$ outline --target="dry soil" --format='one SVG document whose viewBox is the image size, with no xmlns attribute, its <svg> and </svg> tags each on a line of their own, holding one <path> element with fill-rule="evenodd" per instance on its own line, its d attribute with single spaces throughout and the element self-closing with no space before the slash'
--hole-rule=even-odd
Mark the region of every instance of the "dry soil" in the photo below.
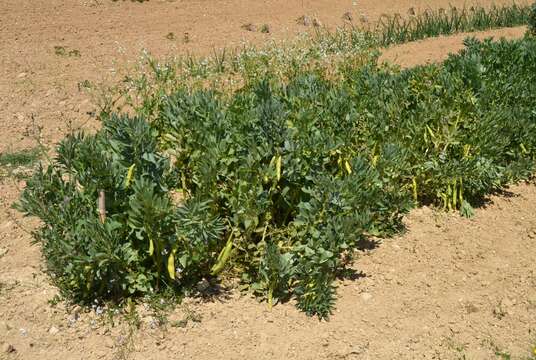
<svg viewBox="0 0 536 360">
<path fill-rule="evenodd" d="M 406 234 L 379 242 L 373 249 L 361 252 L 353 267 L 363 276 L 339 282 L 337 308 L 329 322 L 320 322 L 297 311 L 291 303 L 276 306 L 273 310 L 233 290 L 209 299 L 192 298 L 168 315 L 168 326 L 158 326 L 158 316 L 140 306 L 141 328 L 133 332 L 128 321 L 97 312 L 48 303 L 57 294 L 44 273 L 39 247 L 31 244 L 31 232 L 38 222 L 24 218 L 10 208 L 24 184 L 7 179 L 0 181 L 0 359 L 263 359 L 508 359 L 526 359 L 536 342 L 536 188 L 533 183 L 514 186 L 507 192 L 494 196 L 470 220 L 424 208 L 413 211 L 407 219 Z M 463 6 L 463 1 L 386 0 L 381 2 L 369 0 L 253 0 L 114 2 L 107 0 L 1 0 L 0 5 L 0 152 L 35 146 L 35 133 L 40 133 L 41 141 L 49 146 L 61 138 L 69 127 L 91 126 L 92 101 L 78 89 L 79 82 L 113 80 L 119 68 L 135 61 L 144 48 L 159 56 L 180 53 L 207 54 L 211 49 L 292 36 L 305 29 L 294 21 L 303 14 L 315 16 L 330 28 L 341 24 L 344 11 L 374 22 L 383 13 L 406 12 L 411 6 L 418 11 L 430 7 Z M 444 59 L 449 52 L 460 50 L 465 34 L 416 42 L 385 50 L 382 59 L 405 67 Z M 522 37 L 523 27 L 480 33 L 476 36 Z M 241 28 L 244 23 L 270 24 L 271 34 L 250 33 Z M 165 37 L 171 32 L 177 36 L 172 41 Z M 185 32 L 190 40 L 184 44 Z"/>
</svg>

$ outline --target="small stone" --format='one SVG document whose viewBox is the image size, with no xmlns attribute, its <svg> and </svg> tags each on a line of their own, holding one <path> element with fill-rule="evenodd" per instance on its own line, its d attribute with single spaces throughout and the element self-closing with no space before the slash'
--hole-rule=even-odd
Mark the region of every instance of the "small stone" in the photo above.
<svg viewBox="0 0 536 360">
<path fill-rule="evenodd" d="M 3 225 L 0 225 L 0 229 L 6 229 L 10 228 L 13 224 L 13 222 L 12 221 L 8 221 L 4 223 L 1 224 Z"/>
<path fill-rule="evenodd" d="M 17 77 L 19 78 L 23 78 L 27 76 L 27 73 L 23 72 L 21 73 L 19 73 Z"/>
<path fill-rule="evenodd" d="M 372 295 L 369 293 L 365 292 L 361 294 L 362 299 L 365 301 L 370 301 L 368 300 L 372 299 Z"/>
<path fill-rule="evenodd" d="M 242 24 L 242 29 L 253 32 L 255 32 L 257 31 L 257 27 L 253 24 L 252 23 L 248 23 L 243 25 Z"/>
<path fill-rule="evenodd" d="M 57 327 L 53 326 L 49 329 L 48 333 L 49 331 L 49 334 L 54 335 L 58 334 L 60 330 Z"/>
<path fill-rule="evenodd" d="M 77 320 L 77 316 L 76 315 L 74 316 L 69 317 L 68 321 L 68 325 L 71 327 L 74 327 L 76 324 Z"/>
<path fill-rule="evenodd" d="M 312 25 L 315 27 L 322 27 L 322 24 L 320 20 L 316 18 L 314 18 L 312 22 Z"/>
<path fill-rule="evenodd" d="M 359 355 L 366 351 L 366 346 L 360 345 L 355 345 L 357 346 L 352 346 L 348 352 L 348 355 Z"/>
<path fill-rule="evenodd" d="M 205 279 L 203 279 L 196 284 L 196 289 L 200 292 L 202 293 L 207 291 L 210 287 L 210 283 Z"/>
<path fill-rule="evenodd" d="M 7 322 L 1 321 L 0 324 L 0 330 L 5 330 L 7 332 L 11 330 L 12 328 Z"/>
<path fill-rule="evenodd" d="M 28 332 L 26 329 L 22 328 L 20 328 L 19 331 L 21 336 L 23 336 L 23 337 L 27 336 Z"/>
<path fill-rule="evenodd" d="M 108 348 L 114 348 L 114 343 L 113 339 L 112 339 L 108 337 L 103 340 L 103 342 L 104 346 Z"/>
<path fill-rule="evenodd" d="M 3 345 L 2 350 L 3 353 L 12 353 L 16 352 L 16 350 L 14 346 L 6 343 L 6 344 Z"/>
<path fill-rule="evenodd" d="M 465 309 L 468 314 L 475 313 L 479 311 L 478 307 L 471 303 L 465 305 Z"/>
</svg>

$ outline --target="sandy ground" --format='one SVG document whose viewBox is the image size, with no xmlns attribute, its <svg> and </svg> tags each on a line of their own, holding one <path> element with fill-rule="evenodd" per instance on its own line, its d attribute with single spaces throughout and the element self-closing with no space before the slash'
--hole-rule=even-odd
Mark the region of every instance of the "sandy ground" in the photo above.
<svg viewBox="0 0 536 360">
<path fill-rule="evenodd" d="M 251 359 L 506 359 L 497 353 L 511 354 L 513 359 L 526 359 L 536 341 L 536 187 L 531 183 L 512 187 L 509 192 L 495 197 L 470 220 L 424 208 L 413 211 L 407 220 L 407 234 L 383 241 L 373 250 L 362 252 L 354 266 L 363 276 L 339 283 L 337 307 L 329 323 L 306 317 L 290 304 L 276 306 L 270 313 L 263 304 L 232 291 L 210 300 L 190 299 L 168 315 L 168 326 L 156 326 L 157 316 L 140 308 L 141 328 L 132 333 L 128 321 L 111 321 L 107 315 L 48 303 L 57 293 L 45 277 L 39 247 L 31 245 L 31 232 L 37 221 L 23 218 L 8 206 L 17 199 L 21 185 L 5 179 L 0 186 L 0 359 Z M 113 79 L 118 67 L 135 61 L 143 47 L 158 55 L 178 53 L 207 53 L 214 47 L 235 46 L 245 41 L 259 43 L 270 37 L 284 38 L 305 30 L 294 22 L 301 15 L 312 14 L 331 27 L 342 24 L 341 16 L 346 10 L 373 21 L 384 12 L 406 13 L 408 8 L 445 7 L 450 3 L 460 6 L 464 1 L 358 0 L 354 6 L 352 0 L 254 1 L 248 0 L 192 1 L 113 2 L 109 1 L 1 0 L 0 5 L 0 152 L 35 146 L 34 135 L 40 127 L 42 141 L 49 145 L 59 140 L 70 126 L 82 127 L 91 122 L 92 99 L 78 89 L 79 82 Z M 386 50 L 381 59 L 407 66 L 441 60 L 450 52 L 459 50 L 466 34 L 406 44 Z M 518 37 L 524 33 L 523 27 L 481 33 L 477 36 Z M 272 27 L 269 35 L 244 31 L 240 26 L 248 22 Z M 77 50 L 80 56 L 56 55 L 58 46 L 67 51 Z M 165 38 L 170 31 L 176 35 L 175 41 Z M 186 31 L 191 42 L 182 41 Z"/>
<path fill-rule="evenodd" d="M 58 141 L 70 127 L 83 127 L 91 120 L 87 113 L 92 110 L 87 94 L 79 91 L 79 84 L 86 80 L 99 83 L 114 79 L 118 69 L 137 61 L 143 49 L 159 56 L 181 53 L 205 54 L 224 47 L 231 48 L 247 42 L 259 43 L 270 38 L 285 38 L 310 29 L 297 24 L 296 19 L 303 15 L 317 17 L 324 25 L 332 28 L 343 24 L 342 15 L 347 11 L 351 12 L 356 23 L 363 15 L 371 24 L 385 13 L 399 13 L 405 15 L 412 6 L 417 12 L 430 8 L 446 8 L 451 4 L 457 6 L 469 5 L 510 4 L 511 0 L 482 1 L 458 0 L 292 0 L 152 0 L 142 3 L 129 1 L 93 0 L 0 0 L 0 151 L 15 150 L 33 145 L 35 132 L 40 128 L 45 143 L 49 145 Z M 248 23 L 270 25 L 271 34 L 246 31 L 241 26 Z M 170 33 L 174 34 L 175 40 L 165 38 Z M 183 42 L 186 32 L 189 42 Z"/>
<path fill-rule="evenodd" d="M 463 40 L 469 37 L 474 37 L 480 40 L 491 37 L 498 39 L 502 38 L 509 39 L 513 39 L 523 37 L 526 31 L 525 27 L 499 29 L 476 33 L 462 33 L 451 36 L 444 36 L 433 39 L 408 43 L 392 47 L 384 50 L 378 61 L 383 62 L 395 63 L 404 68 L 410 67 L 419 64 L 438 62 L 445 60 L 449 53 L 455 53 L 463 49 Z"/>
</svg>

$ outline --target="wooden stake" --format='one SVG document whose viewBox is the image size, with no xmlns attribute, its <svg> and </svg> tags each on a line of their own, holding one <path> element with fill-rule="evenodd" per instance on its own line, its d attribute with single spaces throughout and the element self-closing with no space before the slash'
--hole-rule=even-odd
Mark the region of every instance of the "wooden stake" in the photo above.
<svg viewBox="0 0 536 360">
<path fill-rule="evenodd" d="M 100 190 L 99 192 L 98 205 L 100 219 L 102 223 L 104 223 L 106 219 L 106 209 L 105 194 L 104 190 Z"/>
</svg>

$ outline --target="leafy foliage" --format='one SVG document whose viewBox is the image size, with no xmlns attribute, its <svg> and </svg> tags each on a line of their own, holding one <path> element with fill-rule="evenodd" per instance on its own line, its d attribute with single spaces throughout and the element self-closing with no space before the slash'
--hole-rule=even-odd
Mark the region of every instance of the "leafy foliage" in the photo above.
<svg viewBox="0 0 536 360">
<path fill-rule="evenodd" d="M 195 274 L 195 267 L 203 268 L 214 250 L 222 232 L 221 222 L 207 209 L 207 205 L 190 202 L 173 207 L 168 190 L 173 181 L 169 176 L 169 159 L 158 153 L 155 133 L 147 122 L 140 118 L 119 117 L 114 115 L 104 121 L 102 130 L 95 135 L 72 135 L 59 144 L 57 159 L 46 169 L 40 168 L 28 183 L 19 205 L 27 213 L 39 216 L 45 225 L 36 233 L 36 240 L 42 243 L 44 256 L 53 279 L 63 292 L 81 302 L 122 297 L 131 294 L 150 293 L 164 283 L 171 286 L 175 277 L 175 265 L 172 272 L 167 270 L 169 259 L 179 258 L 177 270 Z M 96 205 L 99 190 L 105 190 L 108 217 L 105 223 L 100 222 Z"/>
<path fill-rule="evenodd" d="M 529 33 L 534 36 L 536 36 L 536 2 L 532 5 L 529 17 L 528 24 Z"/>
<path fill-rule="evenodd" d="M 243 285 L 270 304 L 295 297 L 298 307 L 308 314 L 328 317 L 335 303 L 335 279 L 344 267 L 346 258 L 370 236 L 388 236 L 400 229 L 402 215 L 415 204 L 431 202 L 450 210 L 459 209 L 464 216 L 472 216 L 471 203 L 505 185 L 527 177 L 533 172 L 536 149 L 536 40 L 529 38 L 517 41 L 481 42 L 469 38 L 466 49 L 440 65 L 422 66 L 403 71 L 374 65 L 344 68 L 344 75 L 335 81 L 321 72 L 303 70 L 282 83 L 278 76 L 267 75 L 230 94 L 209 90 L 181 90 L 146 101 L 153 118 L 106 115 L 102 129 L 95 135 L 72 135 L 60 144 L 55 162 L 35 175 L 22 196 L 20 207 L 29 214 L 39 216 L 45 224 L 35 235 L 41 241 L 50 272 L 61 289 L 80 301 L 90 301 L 94 298 L 116 298 L 168 288 L 185 289 L 202 277 L 239 276 Z M 100 189 L 106 192 L 108 218 L 101 224 L 95 204 Z"/>
</svg>

